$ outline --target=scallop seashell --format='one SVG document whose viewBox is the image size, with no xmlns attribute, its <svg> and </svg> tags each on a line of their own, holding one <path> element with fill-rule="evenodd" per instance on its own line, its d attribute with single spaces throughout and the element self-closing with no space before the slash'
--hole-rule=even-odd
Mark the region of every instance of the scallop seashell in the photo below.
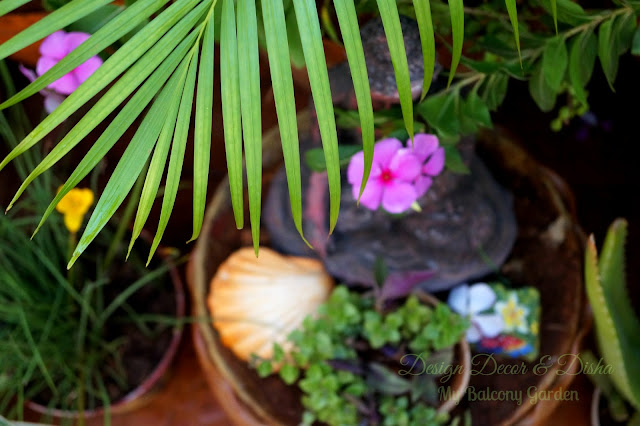
<svg viewBox="0 0 640 426">
<path fill-rule="evenodd" d="M 242 248 L 233 253 L 218 269 L 211 282 L 208 300 L 208 306 L 213 318 L 213 324 L 220 336 L 222 343 L 229 348 L 241 359 L 250 361 L 252 353 L 267 359 L 273 356 L 273 343 L 278 342 L 286 352 L 290 344 L 286 340 L 290 332 L 300 327 L 305 317 L 316 312 L 317 307 L 327 299 L 334 284 L 320 261 L 313 259 L 300 257 L 284 256 L 268 248 L 260 248 L 260 257 L 256 258 L 253 248 Z"/>
</svg>

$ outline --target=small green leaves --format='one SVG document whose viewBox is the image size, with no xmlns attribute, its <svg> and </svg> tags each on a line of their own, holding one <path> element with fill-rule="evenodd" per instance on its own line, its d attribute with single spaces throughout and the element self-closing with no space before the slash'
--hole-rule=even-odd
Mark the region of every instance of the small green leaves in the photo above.
<svg viewBox="0 0 640 426">
<path fill-rule="evenodd" d="M 557 4 L 556 0 L 550 0 L 552 14 L 554 23 L 554 27 L 557 35 L 558 32 L 558 23 L 557 8 Z"/>
<path fill-rule="evenodd" d="M 429 125 L 443 133 L 453 136 L 458 134 L 460 129 L 460 124 L 456 117 L 456 103 L 459 99 L 459 95 L 453 92 L 429 96 L 417 109 L 418 113 L 422 115 Z"/>
<path fill-rule="evenodd" d="M 529 91 L 532 97 L 540 109 L 545 112 L 548 112 L 552 110 L 555 104 L 557 95 L 557 91 L 552 88 L 548 83 L 544 73 L 542 63 L 540 63 L 535 69 L 529 82 Z"/>
<path fill-rule="evenodd" d="M 298 379 L 300 371 L 297 367 L 291 364 L 284 364 L 281 368 L 279 373 L 281 378 L 286 384 L 290 385 L 294 383 Z"/>
<path fill-rule="evenodd" d="M 395 74 L 397 88 L 400 100 L 405 126 L 412 141 L 414 133 L 413 112 L 413 104 L 411 92 L 411 85 L 405 47 L 397 6 L 395 0 L 377 0 L 377 2 L 380 13 Z"/>
<path fill-rule="evenodd" d="M 564 78 L 568 63 L 568 54 L 566 44 L 564 38 L 560 37 L 556 37 L 547 42 L 544 50 L 542 60 L 542 72 L 543 72 L 546 85 L 552 90 L 557 93 L 559 92 Z"/>
</svg>

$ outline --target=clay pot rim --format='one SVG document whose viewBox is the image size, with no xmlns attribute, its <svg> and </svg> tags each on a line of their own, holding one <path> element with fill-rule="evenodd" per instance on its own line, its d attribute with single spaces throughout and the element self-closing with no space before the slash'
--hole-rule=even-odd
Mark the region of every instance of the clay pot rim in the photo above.
<svg viewBox="0 0 640 426">
<path fill-rule="evenodd" d="M 154 388 L 164 376 L 172 362 L 177 352 L 183 333 L 184 326 L 173 327 L 171 340 L 159 362 L 145 380 L 121 398 L 110 405 L 109 414 L 115 414 L 126 411 L 129 406 L 144 397 L 150 395 Z M 169 274 L 175 293 L 176 310 L 175 319 L 184 319 L 186 312 L 186 298 L 184 286 L 176 266 L 160 248 L 158 252 L 163 263 L 169 265 Z M 24 403 L 28 408 L 40 414 L 61 418 L 71 418 L 76 419 L 80 417 L 80 411 L 51 408 L 29 400 Z M 86 419 L 98 417 L 105 413 L 105 406 L 83 411 L 82 417 Z"/>
</svg>

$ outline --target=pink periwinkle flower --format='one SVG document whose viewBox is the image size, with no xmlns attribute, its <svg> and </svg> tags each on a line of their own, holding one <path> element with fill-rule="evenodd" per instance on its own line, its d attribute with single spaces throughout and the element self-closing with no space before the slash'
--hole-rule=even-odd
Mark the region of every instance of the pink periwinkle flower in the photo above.
<svg viewBox="0 0 640 426">
<path fill-rule="evenodd" d="M 371 173 L 360 201 L 365 206 L 372 210 L 377 210 L 380 205 L 387 211 L 391 213 L 401 213 L 407 210 L 417 198 L 417 194 L 414 183 L 421 173 L 421 165 L 418 157 L 402 147 L 402 143 L 396 139 L 391 138 L 382 140 L 375 145 Z M 364 169 L 364 155 L 362 151 L 352 156 L 347 172 L 348 181 L 352 186 L 353 196 L 357 199 L 359 195 Z"/>
<path fill-rule="evenodd" d="M 417 199 L 424 195 L 431 185 L 434 177 L 441 173 L 444 167 L 444 150 L 440 147 L 436 136 L 427 134 L 419 134 L 414 136 L 414 144 L 409 140 L 405 149 L 399 140 L 391 138 L 382 140 L 375 145 L 371 173 L 360 201 L 363 205 L 372 210 L 377 210 L 380 205 L 388 212 L 396 214 L 408 210 Z M 364 155 L 362 151 L 352 157 L 347 172 L 348 181 L 352 186 L 352 191 L 354 198 L 358 198 L 364 170 Z"/>
<path fill-rule="evenodd" d="M 30 81 L 34 81 L 38 77 L 45 73 L 63 58 L 89 38 L 90 34 L 79 32 L 66 32 L 61 30 L 53 33 L 43 40 L 39 50 L 41 55 L 36 65 L 35 73 L 23 67 L 20 68 L 22 72 Z M 99 56 L 93 56 L 77 67 L 51 84 L 44 90 L 40 93 L 45 97 L 45 108 L 48 112 L 52 112 L 64 99 L 64 95 L 68 95 L 72 93 L 91 75 L 102 65 L 103 61 Z"/>
<path fill-rule="evenodd" d="M 437 176 L 443 171 L 445 164 L 445 155 L 444 148 L 440 147 L 438 139 L 435 135 L 429 134 L 418 134 L 414 136 L 414 143 L 412 148 L 411 140 L 407 141 L 407 149 L 411 149 L 412 153 L 418 157 L 422 166 L 420 175 L 415 182 L 415 186 L 418 198 L 425 194 L 433 182 L 433 177 Z"/>
</svg>

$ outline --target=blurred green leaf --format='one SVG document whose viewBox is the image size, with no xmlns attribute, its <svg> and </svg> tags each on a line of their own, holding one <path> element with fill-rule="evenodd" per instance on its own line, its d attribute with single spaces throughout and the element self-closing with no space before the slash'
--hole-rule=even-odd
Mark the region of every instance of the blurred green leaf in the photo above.
<svg viewBox="0 0 640 426">
<path fill-rule="evenodd" d="M 565 23 L 574 26 L 580 25 L 590 21 L 592 19 L 579 4 L 569 0 L 546 0 L 542 0 L 541 4 L 545 10 L 553 15 L 557 15 L 557 21 Z M 554 13 L 554 2 L 555 4 L 557 13 Z"/>
<path fill-rule="evenodd" d="M 428 92 L 432 82 L 434 73 L 436 51 L 435 50 L 435 33 L 431 15 L 430 0 L 413 0 L 413 4 L 415 9 L 416 18 L 419 28 L 422 49 L 424 74 L 421 99 L 424 99 Z"/>
<path fill-rule="evenodd" d="M 616 18 L 612 31 L 616 36 L 617 53 L 620 55 L 624 54 L 631 46 L 634 34 L 637 28 L 637 16 L 633 13 L 628 13 Z"/>
<path fill-rule="evenodd" d="M 597 39 L 594 32 L 591 30 L 582 33 L 576 37 L 571 45 L 571 50 L 569 64 L 569 77 L 576 96 L 582 103 L 587 103 L 587 97 L 585 88 L 591 77 L 597 55 L 598 47 Z"/>
<path fill-rule="evenodd" d="M 505 2 L 508 13 L 514 34 L 517 50 L 521 65 L 522 63 L 521 51 L 520 44 L 520 40 L 518 22 L 518 18 L 516 4 L 516 0 L 505 0 Z M 553 7 L 555 6 L 555 2 L 552 6 Z M 557 31 L 557 24 L 556 29 Z"/>
<path fill-rule="evenodd" d="M 547 42 L 546 46 L 543 52 L 542 61 L 542 70 L 546 84 L 550 88 L 557 94 L 560 90 L 568 64 L 568 54 L 566 44 L 563 37 L 555 37 Z"/>
<path fill-rule="evenodd" d="M 470 173 L 470 171 L 466 164 L 465 165 L 459 152 L 455 145 L 447 144 L 443 146 L 445 153 L 445 165 L 447 169 L 455 173 L 468 174 Z"/>
<path fill-rule="evenodd" d="M 69 31 L 85 32 L 86 33 L 93 34 L 105 25 L 112 19 L 122 12 L 125 8 L 124 7 L 112 4 L 108 4 L 69 25 L 66 29 Z"/>
<path fill-rule="evenodd" d="M 313 148 L 315 149 L 310 149 L 305 152 L 305 162 L 310 169 L 316 172 L 322 172 L 326 171 L 326 164 L 324 152 L 321 148 Z M 339 145 L 338 148 L 340 168 L 342 168 L 348 165 L 353 155 L 362 150 L 360 146 L 354 145 Z"/>
<path fill-rule="evenodd" d="M 0 1 L 0 16 L 2 16 L 31 1 L 32 0 L 4 0 Z"/>
<path fill-rule="evenodd" d="M 611 90 L 615 91 L 613 86 L 618 70 L 618 55 L 617 38 L 613 31 L 613 20 L 609 19 L 602 23 L 600 26 L 598 34 L 598 54 L 602 67 L 604 73 Z"/>
<path fill-rule="evenodd" d="M 542 63 L 537 66 L 533 73 L 529 82 L 529 91 L 532 97 L 540 109 L 544 112 L 548 112 L 552 110 L 555 105 L 557 95 L 557 91 L 552 88 L 548 83 L 543 71 Z"/>
<path fill-rule="evenodd" d="M 638 28 L 635 33 L 633 38 L 632 43 L 631 53 L 634 55 L 640 55 L 640 28 Z"/>
<path fill-rule="evenodd" d="M 484 101 L 480 97 L 478 94 L 478 86 L 475 86 L 469 94 L 467 98 L 463 101 L 460 113 L 462 123 L 465 120 L 471 121 L 474 125 L 492 128 L 492 123 L 489 109 Z"/>
<path fill-rule="evenodd" d="M 453 79 L 462 54 L 462 50 L 464 38 L 464 9 L 463 0 L 449 0 L 449 5 L 451 21 L 453 45 L 452 48 L 452 59 L 448 83 L 449 86 Z"/>
<path fill-rule="evenodd" d="M 483 86 L 481 98 L 490 110 L 495 111 L 502 103 L 506 95 L 508 86 L 508 76 L 503 73 L 496 73 L 488 76 Z"/>
<path fill-rule="evenodd" d="M 456 104 L 460 99 L 459 95 L 453 92 L 449 92 L 428 97 L 416 108 L 418 113 L 425 119 L 430 126 L 449 135 L 457 135 L 460 131 L 460 124 L 457 117 Z"/>
<path fill-rule="evenodd" d="M 285 16 L 287 32 L 287 36 L 289 43 L 289 52 L 292 64 L 297 68 L 305 68 L 305 63 L 304 54 L 302 46 L 297 22 L 294 9 L 290 7 Z"/>
</svg>

